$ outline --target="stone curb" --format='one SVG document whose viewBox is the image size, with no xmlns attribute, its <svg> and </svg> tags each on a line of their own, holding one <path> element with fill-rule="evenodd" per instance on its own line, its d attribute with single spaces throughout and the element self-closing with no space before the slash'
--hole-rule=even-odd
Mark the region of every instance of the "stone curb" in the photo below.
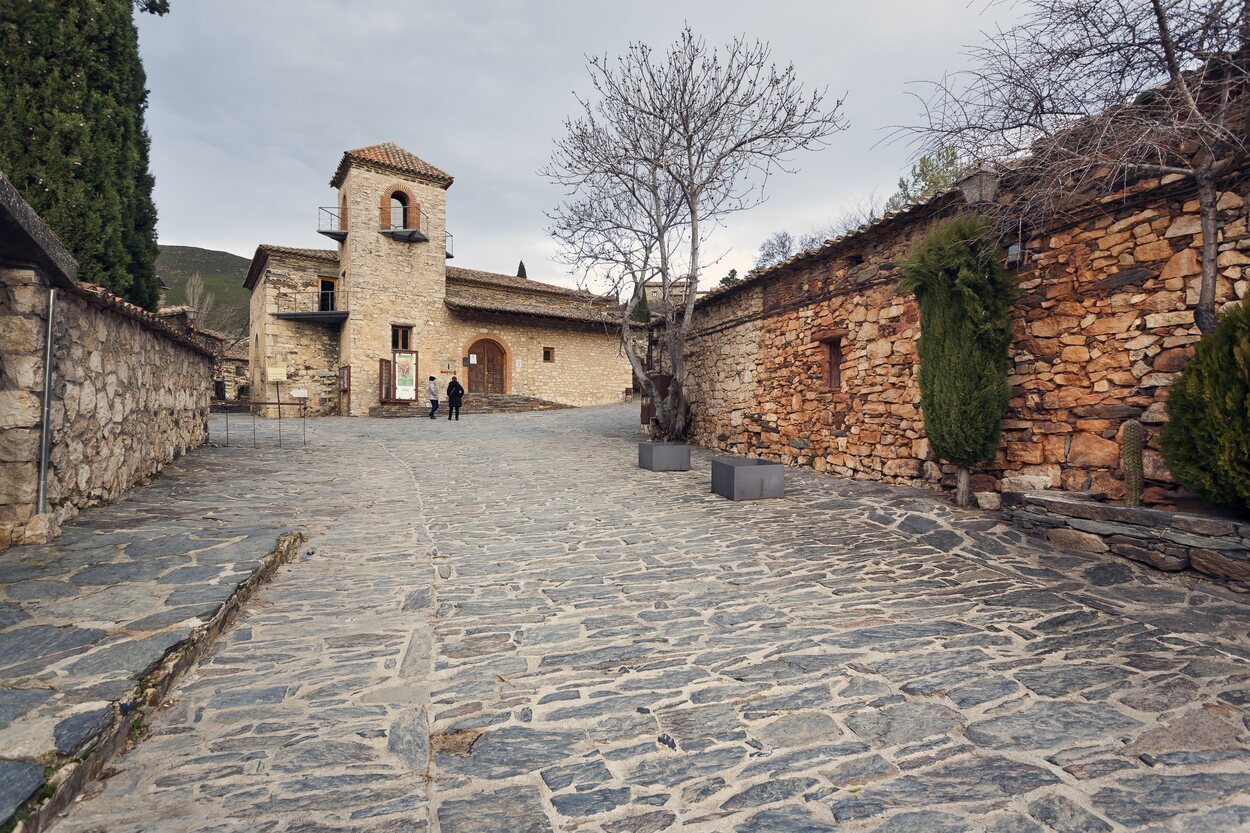
<svg viewBox="0 0 1250 833">
<path fill-rule="evenodd" d="M 300 531 L 279 535 L 272 551 L 261 559 L 259 566 L 240 582 L 209 621 L 195 628 L 188 637 L 168 652 L 155 669 L 147 674 L 125 695 L 113 704 L 115 714 L 111 725 L 93 740 L 88 751 L 76 758 L 62 758 L 52 763 L 54 771 L 47 780 L 53 791 L 46 796 L 46 785 L 0 825 L 0 830 L 15 833 L 38 833 L 47 829 L 55 819 L 79 794 L 88 782 L 98 777 L 112 757 L 126 748 L 132 728 L 159 707 L 182 674 L 204 656 L 220 634 L 232 624 L 238 613 L 261 586 L 271 578 L 279 567 L 291 560 L 307 540 Z M 14 821 L 28 814 L 24 821 Z"/>
</svg>

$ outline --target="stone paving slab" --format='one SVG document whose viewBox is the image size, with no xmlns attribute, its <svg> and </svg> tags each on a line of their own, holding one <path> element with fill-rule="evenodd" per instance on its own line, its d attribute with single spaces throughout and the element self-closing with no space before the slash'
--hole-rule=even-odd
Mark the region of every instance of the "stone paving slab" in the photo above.
<svg viewBox="0 0 1250 833">
<path fill-rule="evenodd" d="M 137 683 L 199 627 L 210 621 L 243 580 L 252 575 L 286 529 L 288 510 L 240 505 L 234 477 L 247 475 L 247 469 L 227 468 L 199 455 L 174 465 L 121 502 L 86 512 L 67 525 L 55 544 L 11 548 L 0 554 L 0 774 L 0 823 L 45 782 L 45 773 L 84 755 L 114 727 L 120 705 L 132 699 Z"/>
<path fill-rule="evenodd" d="M 308 453 L 225 449 L 215 458 L 250 463 L 252 490 L 291 508 L 291 521 L 310 531 L 315 550 L 288 566 L 173 695 L 145 740 L 117 764 L 117 772 L 58 822 L 61 831 L 599 831 L 870 832 L 1233 831 L 1250 829 L 1250 604 L 1231 588 L 1201 576 L 1163 574 L 1111 557 L 1056 552 L 1029 541 L 988 515 L 954 509 L 925 493 L 789 470 L 785 499 L 735 504 L 708 493 L 708 453 L 696 452 L 691 472 L 657 474 L 636 469 L 636 409 L 617 407 L 434 423 L 320 419 Z"/>
</svg>

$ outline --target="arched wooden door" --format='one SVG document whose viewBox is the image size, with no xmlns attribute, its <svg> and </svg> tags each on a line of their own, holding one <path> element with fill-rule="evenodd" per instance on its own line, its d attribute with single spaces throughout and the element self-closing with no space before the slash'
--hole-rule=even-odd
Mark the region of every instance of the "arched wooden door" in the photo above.
<svg viewBox="0 0 1250 833">
<path fill-rule="evenodd" d="M 505 352 L 499 344 L 489 339 L 479 339 L 470 348 L 470 356 L 476 356 L 476 364 L 471 360 L 468 370 L 469 385 L 467 389 L 471 392 L 492 393 L 505 394 Z"/>
</svg>

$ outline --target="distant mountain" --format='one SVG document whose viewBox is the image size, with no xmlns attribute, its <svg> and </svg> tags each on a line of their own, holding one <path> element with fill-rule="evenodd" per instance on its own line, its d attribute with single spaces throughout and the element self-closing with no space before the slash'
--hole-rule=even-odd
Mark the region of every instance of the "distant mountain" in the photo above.
<svg viewBox="0 0 1250 833">
<path fill-rule="evenodd" d="M 169 288 L 165 295 L 165 306 L 183 305 L 186 300 L 185 292 L 187 281 L 197 272 L 200 276 L 206 292 L 212 294 L 215 308 L 201 325 L 228 333 L 241 335 L 247 333 L 249 312 L 249 292 L 242 286 L 251 260 L 230 253 L 188 246 L 160 245 L 156 266 L 157 274 Z"/>
</svg>

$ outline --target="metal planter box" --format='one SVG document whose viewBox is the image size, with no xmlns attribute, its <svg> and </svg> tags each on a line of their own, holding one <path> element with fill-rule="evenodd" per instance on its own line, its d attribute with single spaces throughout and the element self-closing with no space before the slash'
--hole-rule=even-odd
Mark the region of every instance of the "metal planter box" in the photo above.
<svg viewBox="0 0 1250 833">
<path fill-rule="evenodd" d="M 638 464 L 640 468 L 655 471 L 687 471 L 691 469 L 690 454 L 690 446 L 685 444 L 669 443 L 638 443 Z"/>
<path fill-rule="evenodd" d="M 711 487 L 713 492 L 735 501 L 784 497 L 784 464 L 756 459 L 728 458 L 715 458 L 711 465 Z"/>
</svg>

